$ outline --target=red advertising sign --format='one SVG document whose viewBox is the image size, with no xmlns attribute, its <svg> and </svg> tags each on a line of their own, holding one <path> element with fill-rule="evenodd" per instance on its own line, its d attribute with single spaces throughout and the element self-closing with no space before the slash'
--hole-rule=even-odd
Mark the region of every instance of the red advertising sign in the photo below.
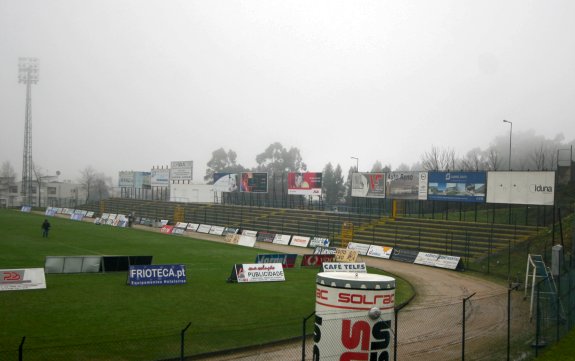
<svg viewBox="0 0 575 361">
<path fill-rule="evenodd" d="M 312 267 L 321 267 L 324 261 L 325 262 L 333 262 L 336 255 L 332 254 L 314 254 L 308 255 L 310 254 L 306 255 L 303 255 L 301 266 Z"/>
</svg>

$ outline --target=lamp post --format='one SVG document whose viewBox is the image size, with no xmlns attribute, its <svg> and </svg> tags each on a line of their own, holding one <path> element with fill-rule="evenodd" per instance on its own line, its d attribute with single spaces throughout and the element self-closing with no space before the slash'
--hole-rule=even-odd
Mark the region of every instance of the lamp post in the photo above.
<svg viewBox="0 0 575 361">
<path fill-rule="evenodd" d="M 513 124 L 512 122 L 507 120 L 503 120 L 504 123 L 509 123 L 510 125 L 509 145 L 509 162 L 508 167 L 509 165 L 509 171 L 511 171 L 511 154 L 512 136 L 512 130 Z"/>
<path fill-rule="evenodd" d="M 352 156 L 349 158 L 357 160 L 356 161 L 356 172 L 359 172 L 358 161 L 359 163 L 359 159 L 358 157 L 354 157 Z"/>
</svg>

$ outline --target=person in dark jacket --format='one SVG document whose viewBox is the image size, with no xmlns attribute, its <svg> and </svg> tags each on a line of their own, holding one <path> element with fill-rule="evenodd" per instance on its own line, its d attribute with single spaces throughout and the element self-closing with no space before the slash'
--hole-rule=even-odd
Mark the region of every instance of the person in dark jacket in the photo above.
<svg viewBox="0 0 575 361">
<path fill-rule="evenodd" d="M 41 226 L 42 230 L 42 236 L 43 238 L 47 238 L 51 225 L 48 221 L 49 220 L 45 219 Z"/>
</svg>

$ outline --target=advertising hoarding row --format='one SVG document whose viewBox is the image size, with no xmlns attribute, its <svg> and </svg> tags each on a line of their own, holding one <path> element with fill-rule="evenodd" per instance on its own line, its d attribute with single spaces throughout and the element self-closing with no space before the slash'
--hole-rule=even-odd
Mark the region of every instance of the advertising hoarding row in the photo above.
<svg viewBox="0 0 575 361">
<path fill-rule="evenodd" d="M 554 205 L 555 172 L 550 171 L 520 172 L 501 172 L 399 172 L 377 173 L 353 173 L 352 178 L 352 189 L 351 196 L 356 197 L 423 200 L 486 203 L 521 204 L 532 205 Z"/>
</svg>

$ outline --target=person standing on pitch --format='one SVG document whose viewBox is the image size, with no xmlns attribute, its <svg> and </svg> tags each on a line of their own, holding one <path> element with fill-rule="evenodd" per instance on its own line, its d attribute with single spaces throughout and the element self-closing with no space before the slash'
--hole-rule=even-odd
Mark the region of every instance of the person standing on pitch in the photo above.
<svg viewBox="0 0 575 361">
<path fill-rule="evenodd" d="M 48 237 L 48 233 L 51 226 L 47 219 L 45 219 L 41 226 L 42 230 L 42 236 L 43 238 L 47 238 Z"/>
</svg>

